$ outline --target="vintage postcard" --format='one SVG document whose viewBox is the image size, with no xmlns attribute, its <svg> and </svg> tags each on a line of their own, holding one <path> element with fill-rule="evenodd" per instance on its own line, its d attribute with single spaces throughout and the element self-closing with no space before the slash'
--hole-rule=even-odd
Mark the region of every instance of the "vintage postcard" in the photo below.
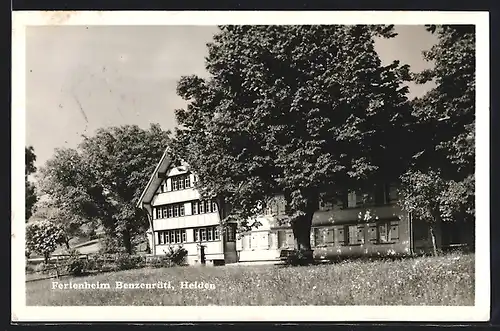
<svg viewBox="0 0 500 331">
<path fill-rule="evenodd" d="M 486 12 L 188 12 L 17 12 L 13 12 L 12 125 L 12 321 L 162 321 L 166 322 L 231 321 L 456 321 L 488 321 L 490 306 L 489 231 L 489 17 Z"/>
</svg>

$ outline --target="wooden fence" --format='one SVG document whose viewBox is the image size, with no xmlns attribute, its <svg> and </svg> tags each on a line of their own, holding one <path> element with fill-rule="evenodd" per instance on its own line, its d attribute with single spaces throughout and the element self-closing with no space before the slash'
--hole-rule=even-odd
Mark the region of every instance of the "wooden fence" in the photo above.
<svg viewBox="0 0 500 331">
<path fill-rule="evenodd" d="M 72 255 L 64 254 L 59 254 L 49 257 L 47 265 L 44 258 L 31 258 L 26 260 L 26 266 L 31 265 L 34 270 L 29 270 L 26 267 L 26 282 L 56 278 L 69 275 L 68 268 L 69 264 L 67 262 Z M 78 258 L 89 262 L 93 262 L 100 266 L 98 271 L 109 271 L 106 269 L 113 269 L 105 266 L 108 264 L 114 264 L 117 260 L 118 254 L 79 254 Z M 150 263 L 159 257 L 157 257 L 150 255 L 140 255 L 146 264 Z M 43 268 L 37 270 L 37 265 L 43 265 Z"/>
</svg>

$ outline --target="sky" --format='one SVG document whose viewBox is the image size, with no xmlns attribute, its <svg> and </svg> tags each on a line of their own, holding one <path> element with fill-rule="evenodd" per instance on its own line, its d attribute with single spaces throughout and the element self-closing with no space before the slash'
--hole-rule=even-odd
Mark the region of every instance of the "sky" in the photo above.
<svg viewBox="0 0 500 331">
<path fill-rule="evenodd" d="M 81 134 L 91 135 L 97 128 L 129 124 L 136 124 L 143 128 L 148 128 L 150 123 L 159 123 L 163 129 L 173 129 L 176 125 L 174 111 L 187 105 L 176 93 L 176 84 L 181 76 L 194 74 L 206 76 L 204 61 L 207 51 L 206 44 L 218 30 L 215 26 L 39 26 L 26 28 L 26 146 L 33 146 L 37 157 L 36 167 L 41 167 L 53 154 L 56 147 L 76 147 L 82 140 Z M 408 26 L 396 26 L 397 38 L 377 40 L 376 48 L 383 62 L 388 63 L 396 59 L 410 65 L 412 71 L 419 71 L 432 65 L 423 60 L 422 51 L 430 48 L 436 41 L 435 37 L 426 31 L 423 26 Z M 430 86 L 409 85 L 412 97 L 422 95 Z"/>
</svg>

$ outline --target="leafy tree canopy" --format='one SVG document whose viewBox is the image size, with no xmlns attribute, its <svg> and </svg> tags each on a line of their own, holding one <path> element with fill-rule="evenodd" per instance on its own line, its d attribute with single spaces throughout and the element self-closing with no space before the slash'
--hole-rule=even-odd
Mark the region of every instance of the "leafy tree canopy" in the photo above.
<svg viewBox="0 0 500 331">
<path fill-rule="evenodd" d="M 408 130 L 404 127 L 411 115 L 404 82 L 410 79 L 408 66 L 396 62 L 384 66 L 374 48 L 374 38 L 379 37 L 391 37 L 395 35 L 392 26 L 223 26 L 208 47 L 209 54 L 205 62 L 211 78 L 205 79 L 195 76 L 183 76 L 178 84 L 178 94 L 189 102 L 186 109 L 177 110 L 176 114 L 180 127 L 176 132 L 176 152 L 197 170 L 204 193 L 223 197 L 232 207 L 227 219 L 235 218 L 243 221 L 256 213 L 256 206 L 263 206 L 274 193 L 284 193 L 297 245 L 309 249 L 309 233 L 312 216 L 318 205 L 319 192 L 328 192 L 335 195 L 349 188 L 367 185 L 376 180 L 396 178 L 406 170 L 406 150 L 403 145 Z"/>
<path fill-rule="evenodd" d="M 156 124 L 151 126 L 148 130 L 144 130 L 135 125 L 129 125 L 98 129 L 94 136 L 90 137 L 85 136 L 82 143 L 75 149 L 65 148 L 56 150 L 55 154 L 40 171 L 40 189 L 50 197 L 52 205 L 63 212 L 77 216 L 82 220 L 87 220 L 103 226 L 107 236 L 120 238 L 125 250 L 130 253 L 132 249 L 132 239 L 143 232 L 147 224 L 147 220 L 135 206 L 156 165 L 167 145 L 169 132 L 164 131 Z"/>
<path fill-rule="evenodd" d="M 413 118 L 411 127 L 414 133 L 414 161 L 408 171 L 402 178 L 402 206 L 407 210 L 413 212 L 415 216 L 426 220 L 433 226 L 442 221 L 473 221 L 475 213 L 474 201 L 475 197 L 475 182 L 474 177 L 475 159 L 475 26 L 461 25 L 446 25 L 444 26 L 427 26 L 428 32 L 437 34 L 438 43 L 423 54 L 425 59 L 434 63 L 433 67 L 415 75 L 416 82 L 421 83 L 432 81 L 437 85 L 422 97 L 413 101 Z"/>
<path fill-rule="evenodd" d="M 44 256 L 45 262 L 48 262 L 49 257 L 64 240 L 64 232 L 60 227 L 48 220 L 41 220 L 43 221 L 38 221 L 27 224 L 26 231 L 26 254 L 36 253 Z"/>
</svg>

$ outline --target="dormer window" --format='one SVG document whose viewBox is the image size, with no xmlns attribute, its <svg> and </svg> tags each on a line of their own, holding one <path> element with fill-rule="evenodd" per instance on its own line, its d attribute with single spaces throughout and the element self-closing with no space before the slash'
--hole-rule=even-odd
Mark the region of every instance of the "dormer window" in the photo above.
<svg viewBox="0 0 500 331">
<path fill-rule="evenodd" d="M 177 176 L 171 178 L 172 186 L 172 191 L 180 190 L 188 188 L 192 187 L 191 186 L 190 174 L 185 174 Z"/>
</svg>

